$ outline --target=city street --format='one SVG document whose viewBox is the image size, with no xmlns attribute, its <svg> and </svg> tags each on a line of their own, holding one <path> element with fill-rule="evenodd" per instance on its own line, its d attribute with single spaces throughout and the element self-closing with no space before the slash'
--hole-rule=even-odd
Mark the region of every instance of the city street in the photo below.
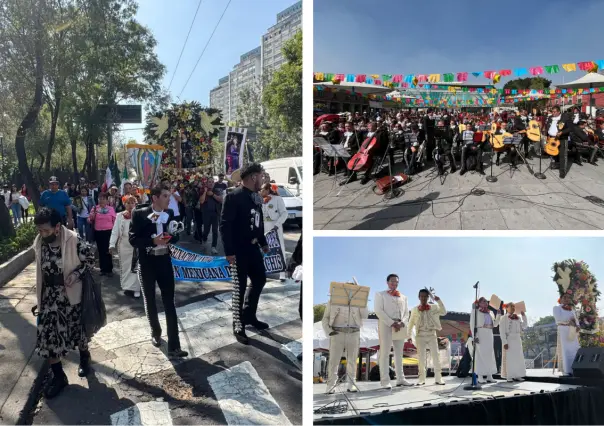
<svg viewBox="0 0 604 426">
<path fill-rule="evenodd" d="M 238 344 L 231 332 L 230 282 L 177 282 L 176 301 L 182 347 L 190 353 L 187 359 L 171 362 L 166 355 L 165 318 L 160 314 L 164 336 L 161 350 L 151 346 L 149 325 L 145 317 L 142 298 L 137 300 L 122 295 L 117 272 L 111 279 L 102 277 L 94 276 L 102 280 L 103 292 L 108 314 L 108 323 L 94 338 L 91 344 L 94 373 L 83 379 L 77 376 L 78 354 L 73 352 L 63 364 L 71 385 L 55 399 L 48 401 L 38 395 L 36 404 L 26 416 L 28 424 L 248 424 L 301 424 L 301 367 L 296 357 L 301 351 L 302 331 L 298 311 L 300 285 L 290 281 L 283 283 L 274 276 L 270 276 L 260 301 L 258 318 L 271 324 L 271 329 L 259 334 L 248 331 L 250 346 Z M 8 328 L 0 330 L 2 341 L 0 380 L 8 385 L 0 393 L 2 404 L 10 399 L 10 390 L 21 385 L 24 374 L 32 376 L 31 368 L 25 368 L 30 358 L 34 361 L 35 330 L 30 310 L 35 302 L 35 267 L 32 263 L 18 276 L 0 289 L 1 322 Z M 301 232 L 296 227 L 285 230 L 286 251 L 290 256 Z M 187 237 L 182 246 L 195 251 L 202 251 L 199 244 Z M 3 407 L 1 423 L 10 423 L 8 407 Z M 15 361 L 8 365 L 6 358 Z M 5 349 L 19 348 L 12 352 Z"/>
</svg>

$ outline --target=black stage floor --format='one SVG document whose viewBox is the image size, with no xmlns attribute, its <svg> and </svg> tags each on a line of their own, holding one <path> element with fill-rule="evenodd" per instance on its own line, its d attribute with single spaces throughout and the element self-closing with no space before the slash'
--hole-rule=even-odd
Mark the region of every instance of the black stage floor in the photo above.
<svg viewBox="0 0 604 426">
<path fill-rule="evenodd" d="M 425 387 L 395 387 L 390 391 L 381 389 L 378 382 L 359 382 L 361 393 L 325 395 L 325 384 L 314 385 L 314 424 L 320 425 L 339 424 L 381 424 L 419 425 L 425 424 L 604 424 L 604 381 L 600 380 L 573 378 L 562 378 L 542 370 L 535 372 L 529 370 L 526 382 L 508 383 L 504 381 L 484 385 L 482 390 L 473 392 L 463 390 L 464 386 L 470 383 L 470 378 L 444 377 L 446 386 L 434 385 L 434 378 L 428 378 Z"/>
</svg>

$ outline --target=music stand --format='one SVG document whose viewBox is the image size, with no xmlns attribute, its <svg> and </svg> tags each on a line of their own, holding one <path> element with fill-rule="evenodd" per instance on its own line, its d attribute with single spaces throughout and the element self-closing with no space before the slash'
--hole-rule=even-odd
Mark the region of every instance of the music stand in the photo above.
<svg viewBox="0 0 604 426">
<path fill-rule="evenodd" d="M 324 155 L 332 159 L 334 166 L 334 181 L 331 192 L 335 187 L 337 183 L 337 170 L 335 164 L 338 158 L 342 158 L 345 161 L 351 157 L 350 154 L 346 148 L 339 144 L 331 144 L 324 139 L 325 138 L 315 137 L 313 140 L 322 151 L 321 162 L 321 170 L 322 166 L 323 156 Z"/>
<path fill-rule="evenodd" d="M 370 287 L 364 286 L 360 286 L 356 283 L 356 279 L 353 277 L 355 284 L 345 283 L 331 282 L 330 287 L 330 302 L 331 306 L 344 306 L 348 307 L 348 311 L 347 328 L 355 328 L 350 326 L 351 307 L 362 308 L 367 308 L 367 304 L 370 290 Z M 334 385 L 328 390 L 328 394 L 339 386 L 344 383 L 347 378 L 351 384 L 356 388 L 357 392 L 361 392 L 356 383 L 349 374 L 348 367 L 346 373 L 343 377 L 339 377 Z M 348 348 L 348 341 L 350 333 L 346 333 L 345 347 Z M 340 391 L 345 397 L 348 402 L 352 405 L 351 401 L 349 400 L 344 391 Z M 346 351 L 347 363 L 351 355 Z M 359 354 L 357 353 L 353 355 L 356 358 Z"/>
</svg>

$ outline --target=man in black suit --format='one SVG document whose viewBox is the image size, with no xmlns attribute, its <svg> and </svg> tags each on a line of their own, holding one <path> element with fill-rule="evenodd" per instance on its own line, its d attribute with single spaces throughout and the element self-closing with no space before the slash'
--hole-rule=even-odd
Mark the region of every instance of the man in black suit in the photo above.
<svg viewBox="0 0 604 426">
<path fill-rule="evenodd" d="M 426 139 L 426 149 L 429 154 L 428 157 L 430 156 L 433 151 L 435 147 L 435 130 L 436 126 L 434 110 L 430 107 L 427 111 L 427 115 L 422 118 L 422 129 L 425 133 Z"/>
<path fill-rule="evenodd" d="M 269 250 L 265 235 L 262 208 L 262 201 L 259 191 L 263 183 L 264 168 L 259 164 L 253 163 L 241 170 L 242 186 L 226 195 L 222 211 L 221 226 L 221 232 L 226 258 L 230 264 L 234 266 L 232 270 L 235 275 L 233 290 L 233 332 L 239 342 L 248 345 L 248 338 L 245 332 L 245 325 L 252 326 L 258 330 L 268 329 L 269 325 L 258 320 L 256 314 L 261 293 L 266 282 L 266 273 L 262 251 L 267 254 Z M 248 276 L 252 285 L 246 293 Z"/>
<path fill-rule="evenodd" d="M 346 122 L 345 125 L 344 132 L 340 141 L 341 145 L 348 150 L 349 153 L 352 157 L 359 150 L 361 142 L 360 142 L 355 131 L 354 126 L 352 122 Z M 357 177 L 356 172 L 349 170 L 346 165 L 344 175 L 347 178 L 341 182 L 340 181 L 340 185 L 344 185 L 348 182 L 353 182 Z"/>
<path fill-rule="evenodd" d="M 526 109 L 522 109 L 519 116 L 514 117 L 514 125 L 513 132 L 520 132 L 524 131 L 525 133 L 528 128 L 529 121 L 528 114 Z M 530 141 L 526 133 L 523 134 L 522 142 L 521 142 L 524 149 L 525 159 L 532 159 L 529 155 L 529 147 Z"/>
<path fill-rule="evenodd" d="M 155 282 L 159 286 L 166 316 L 168 339 L 168 356 L 173 357 L 185 357 L 189 354 L 181 349 L 178 332 L 178 324 L 174 301 L 175 283 L 168 243 L 176 242 L 178 238 L 175 232 L 173 236 L 168 233 L 170 225 L 174 220 L 174 212 L 168 206 L 172 194 L 170 188 L 158 186 L 150 190 L 151 205 L 134 210 L 129 232 L 129 242 L 137 250 L 139 266 L 139 276 L 141 283 L 146 315 L 151 327 L 151 342 L 156 347 L 161 347 L 161 330 L 155 298 Z"/>
</svg>

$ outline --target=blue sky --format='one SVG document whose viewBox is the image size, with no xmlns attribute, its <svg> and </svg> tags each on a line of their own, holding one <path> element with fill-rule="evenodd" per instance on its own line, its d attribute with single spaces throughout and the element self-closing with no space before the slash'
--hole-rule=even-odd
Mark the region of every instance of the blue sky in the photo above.
<svg viewBox="0 0 604 426">
<path fill-rule="evenodd" d="M 276 14 L 296 3 L 296 0 L 264 0 L 260 1 L 232 0 L 224 16 L 193 75 L 181 97 L 181 100 L 196 101 L 209 106 L 209 91 L 218 85 L 218 80 L 227 75 L 238 62 L 240 55 L 259 46 L 262 36 L 276 21 Z M 179 0 L 175 1 L 155 0 L 139 0 L 138 20 L 152 31 L 158 43 L 156 51 L 160 60 L 167 68 L 163 86 L 168 87 L 176 66 L 180 52 L 199 2 L 195 0 Z M 170 90 L 175 102 L 182 89 L 197 60 L 229 0 L 202 0 L 196 20 Z M 142 131 L 125 131 L 125 138 L 134 138 L 142 142 Z M 124 125 L 122 129 L 137 129 L 145 126 L 137 125 Z"/>
<path fill-rule="evenodd" d="M 468 72 L 538 66 L 604 59 L 601 32 L 604 0 L 511 0 L 492 2 L 469 0 L 444 1 L 440 0 L 409 1 L 359 0 L 314 0 L 314 57 L 313 70 L 319 72 L 365 74 L 419 74 Z M 583 72 L 570 73 L 562 72 L 551 77 L 554 83 L 568 82 L 583 75 Z M 469 82 L 486 83 L 484 78 L 477 79 L 470 75 Z"/>
<path fill-rule="evenodd" d="M 558 296 L 551 269 L 554 262 L 572 258 L 585 261 L 599 280 L 604 280 L 604 265 L 601 260 L 604 249 L 604 238 L 541 237 L 523 238 L 501 237 L 475 237 L 470 238 L 442 237 L 314 237 L 314 304 L 327 302 L 330 282 L 351 282 L 353 275 L 361 285 L 371 287 L 369 307 L 373 309 L 374 292 L 386 289 L 386 276 L 392 272 L 400 276 L 399 290 L 410 298 L 411 303 L 418 304 L 417 294 L 420 288 L 432 286 L 450 311 L 469 312 L 474 295 L 473 285 L 480 280 L 481 295 L 489 298 L 494 293 L 505 301 L 526 301 L 528 319 L 536 319 L 550 314 Z M 600 315 L 604 315 L 604 303 L 599 303 Z"/>
</svg>

